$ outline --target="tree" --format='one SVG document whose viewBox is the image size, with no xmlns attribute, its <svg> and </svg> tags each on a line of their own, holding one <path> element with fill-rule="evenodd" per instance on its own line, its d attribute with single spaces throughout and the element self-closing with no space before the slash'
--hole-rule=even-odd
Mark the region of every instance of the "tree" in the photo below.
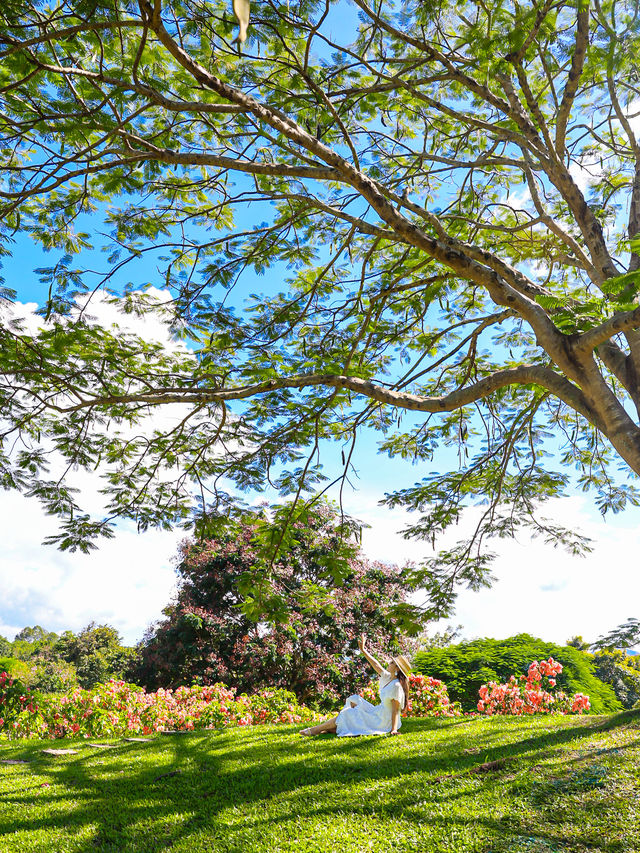
<svg viewBox="0 0 640 853">
<path fill-rule="evenodd" d="M 420 513 L 408 534 L 436 538 L 472 500 L 488 501 L 473 537 L 416 570 L 413 583 L 427 586 L 433 616 L 448 612 L 460 582 L 475 588 L 489 581 L 486 536 L 512 536 L 522 525 L 577 552 L 587 542 L 537 513 L 540 500 L 563 494 L 570 481 L 593 490 L 602 512 L 639 503 L 640 445 L 640 144 L 637 125 L 639 20 L 637 0 L 536 0 L 487 4 L 414 2 L 397 5 L 356 0 L 357 19 L 342 2 L 255 3 L 242 52 L 232 42 L 237 25 L 222 0 L 63 0 L 52 6 L 9 0 L 0 12 L 2 177 L 0 203 L 5 253 L 17 234 L 29 236 L 55 256 L 39 273 L 44 286 L 40 332 L 3 319 L 0 353 L 6 448 L 2 463 L 4 485 L 25 490 L 62 518 L 59 546 L 87 548 L 120 517 L 134 519 L 141 528 L 189 520 L 198 494 L 197 512 L 218 508 L 230 481 L 243 489 L 260 489 L 271 477 L 285 495 L 317 492 L 325 476 L 316 453 L 328 439 L 342 443 L 345 478 L 349 477 L 357 434 L 371 425 L 382 432 L 382 451 L 421 464 L 424 479 L 386 496 L 390 506 L 404 505 Z M 90 321 L 91 295 L 102 288 L 126 312 L 162 310 L 174 332 L 189 344 L 172 350 Z M 102 467 L 106 481 L 107 514 L 95 518 L 83 512 L 67 479 L 46 472 L 54 450 L 67 466 Z M 143 428 L 147 413 L 179 404 L 180 418 L 169 427 Z M 145 293 L 149 258 L 169 296 L 161 307 Z M 281 284 L 243 300 L 241 293 L 266 272 Z M 458 463 L 441 456 L 446 447 L 459 448 Z M 107 250 L 103 269 L 91 248 Z"/>
<path fill-rule="evenodd" d="M 632 664 L 633 658 L 628 658 L 623 651 L 609 648 L 597 651 L 593 657 L 595 668 L 595 674 L 604 682 L 611 685 L 623 707 L 630 708 L 637 706 L 640 701 L 640 674 L 637 667 Z"/>
<path fill-rule="evenodd" d="M 461 642 L 461 635 L 463 628 L 462 623 L 455 626 L 448 625 L 441 631 L 423 635 L 419 639 L 419 647 L 418 651 L 423 651 L 427 652 L 434 648 L 445 648 L 452 645 L 457 641 Z"/>
<path fill-rule="evenodd" d="M 595 673 L 598 678 L 612 687 L 624 708 L 632 708 L 640 699 L 640 675 L 637 671 L 640 665 L 635 663 L 635 658 L 628 656 L 624 650 L 640 642 L 640 620 L 630 619 L 593 643 L 585 642 L 581 636 L 574 637 L 566 643 L 586 652 L 590 649 L 594 649 L 595 653 L 592 657 Z"/>
<path fill-rule="evenodd" d="M 398 616 L 406 612 L 405 591 L 400 568 L 366 560 L 353 545 L 345 548 L 339 517 L 326 506 L 287 527 L 287 539 L 273 568 L 277 582 L 260 590 L 253 581 L 256 564 L 262 564 L 260 538 L 281 535 L 287 507 L 279 508 L 272 519 L 264 512 L 245 513 L 234 520 L 222 520 L 214 538 L 182 543 L 178 568 L 180 584 L 176 599 L 165 611 L 166 618 L 148 633 L 140 648 L 140 662 L 135 677 L 148 688 L 175 687 L 196 682 L 213 683 L 220 681 L 248 693 L 265 687 L 280 687 L 293 691 L 301 702 L 333 707 L 337 700 L 370 680 L 370 667 L 357 652 L 357 636 L 365 631 L 374 646 L 388 652 L 412 645 L 399 629 Z M 259 599 L 262 593 L 271 596 L 276 592 L 280 619 L 269 624 L 258 623 L 244 612 L 256 614 L 273 609 Z M 339 562 L 341 582 L 336 588 L 335 571 Z"/>
<path fill-rule="evenodd" d="M 26 661 L 39 654 L 46 654 L 56 642 L 58 638 L 57 634 L 53 632 L 49 632 L 40 625 L 34 626 L 27 626 L 17 633 L 11 645 L 11 652 L 12 656 L 22 661 Z"/>
<path fill-rule="evenodd" d="M 588 651 L 590 647 L 589 643 L 583 639 L 582 635 L 575 635 L 566 641 L 566 645 L 577 649 L 580 651 Z"/>
<path fill-rule="evenodd" d="M 622 623 L 605 636 L 599 638 L 593 643 L 591 647 L 597 650 L 603 650 L 626 649 L 640 644 L 640 620 L 635 618 L 629 618 L 626 623 Z"/>
<path fill-rule="evenodd" d="M 20 642 L 22 641 L 33 644 L 51 637 L 50 633 L 39 625 L 35 626 L 27 626 L 17 633 L 14 639 Z"/>
<path fill-rule="evenodd" d="M 131 648 L 122 646 L 122 639 L 116 629 L 108 625 L 97 625 L 94 621 L 76 635 L 70 631 L 64 632 L 52 649 L 52 660 L 62 660 L 74 666 L 79 686 L 89 689 L 96 684 L 105 682 L 112 678 L 121 678 L 127 673 L 135 656 L 135 651 Z"/>
</svg>

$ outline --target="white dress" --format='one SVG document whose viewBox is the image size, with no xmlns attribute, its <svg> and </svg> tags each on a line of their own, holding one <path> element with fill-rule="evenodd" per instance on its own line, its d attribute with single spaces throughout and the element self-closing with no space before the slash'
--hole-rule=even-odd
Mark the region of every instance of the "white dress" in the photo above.
<svg viewBox="0 0 640 853">
<path fill-rule="evenodd" d="M 397 728 L 401 728 L 401 721 L 400 712 L 403 708 L 405 699 L 402 687 L 398 679 L 393 677 L 384 669 L 379 678 L 379 692 L 381 704 L 375 706 L 362 697 L 356 694 L 348 697 L 342 710 L 338 715 L 336 723 L 338 737 L 366 735 L 378 735 L 390 733 L 392 727 L 392 700 L 396 699 L 399 703 L 398 721 Z M 355 708 L 350 704 L 355 702 Z"/>
</svg>

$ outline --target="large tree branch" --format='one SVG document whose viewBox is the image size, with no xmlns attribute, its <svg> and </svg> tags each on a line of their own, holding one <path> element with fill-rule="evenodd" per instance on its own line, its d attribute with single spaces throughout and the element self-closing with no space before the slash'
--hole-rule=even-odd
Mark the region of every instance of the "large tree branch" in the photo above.
<svg viewBox="0 0 640 853">
<path fill-rule="evenodd" d="M 317 166 L 291 165 L 279 163 L 262 163 L 210 154 L 191 152 L 177 152 L 170 149 L 159 147 L 139 136 L 125 131 L 118 131 L 117 135 L 145 149 L 144 153 L 140 152 L 140 159 L 153 159 L 172 165 L 214 166 L 255 175 L 267 175 L 275 177 L 298 177 L 332 181 L 340 180 L 340 174 L 337 170 L 323 166 Z M 127 154 L 131 153 L 132 148 Z"/>
<path fill-rule="evenodd" d="M 520 293 L 533 297 L 544 295 L 550 295 L 547 290 L 534 282 L 521 272 L 488 250 L 459 240 L 450 235 L 439 217 L 404 196 L 399 196 L 390 190 L 384 189 L 385 195 L 397 204 L 399 208 L 405 208 L 429 223 L 443 243 L 459 251 L 495 271 L 512 287 Z"/>
<path fill-rule="evenodd" d="M 321 159 L 339 172 L 344 180 L 355 188 L 380 216 L 403 240 L 426 252 L 464 278 L 472 280 L 486 289 L 495 303 L 518 311 L 532 326 L 541 344 L 557 364 L 570 375 L 574 375 L 574 366 L 567 359 L 563 338 L 540 305 L 513 288 L 497 273 L 467 256 L 463 252 L 429 236 L 416 225 L 408 220 L 385 197 L 385 188 L 305 130 L 289 117 L 260 102 L 252 96 L 231 86 L 209 72 L 184 51 L 166 30 L 161 18 L 159 1 L 153 9 L 146 0 L 141 0 L 158 39 L 178 62 L 202 85 L 211 88 L 222 97 L 245 108 L 275 130 Z"/>
<path fill-rule="evenodd" d="M 82 401 L 68 406 L 48 403 L 50 407 L 66 414 L 89 408 L 131 403 L 146 405 L 156 405 L 170 403 L 213 403 L 243 400 L 279 390 L 320 386 L 348 390 L 379 402 L 408 410 L 432 413 L 453 411 L 488 397 L 495 391 L 510 385 L 534 384 L 547 389 L 594 424 L 599 419 L 587 403 L 582 391 L 562 376 L 547 367 L 535 364 L 526 364 L 498 371 L 466 387 L 458 389 L 443 396 L 423 396 L 391 389 L 362 378 L 337 374 L 305 374 L 268 380 L 259 383 L 224 389 L 196 389 L 181 387 L 168 387 L 128 394 L 99 394 L 88 396 L 82 389 L 75 393 Z"/>
<path fill-rule="evenodd" d="M 598 283 L 601 284 L 609 278 L 615 277 L 620 272 L 614 263 L 606 243 L 602 226 L 585 199 L 584 195 L 567 169 L 564 165 L 560 165 L 555 169 L 549 172 L 548 176 L 567 204 L 575 217 L 591 256 L 591 263 L 598 276 Z"/>
<path fill-rule="evenodd" d="M 181 101 L 173 99 L 167 97 L 151 86 L 143 83 L 138 79 L 134 80 L 115 77 L 102 71 L 90 71 L 79 66 L 71 64 L 63 66 L 44 62 L 34 55 L 30 53 L 28 60 L 36 70 L 46 71 L 66 77 L 78 77 L 86 79 L 94 83 L 103 83 L 125 91 L 133 92 L 147 98 L 171 112 L 184 113 L 219 114 L 238 114 L 244 111 L 243 107 L 234 104 L 224 103 L 209 103 L 205 101 Z M 10 84 L 11 88 L 20 85 L 23 81 L 15 81 Z"/>
<path fill-rule="evenodd" d="M 299 201 L 309 206 L 326 213 L 335 218 L 346 222 L 355 227 L 359 232 L 364 233 L 396 243 L 402 243 L 397 234 L 393 231 L 386 230 L 364 220 L 362 218 L 353 216 L 342 210 L 332 205 L 327 204 L 312 196 L 299 194 L 287 193 L 283 200 Z"/>
<path fill-rule="evenodd" d="M 529 47 L 533 44 L 548 13 L 552 7 L 556 5 L 555 0 L 547 0 L 538 8 L 535 20 L 526 37 L 518 49 L 506 55 L 506 60 L 514 64 L 520 64 L 525 57 Z"/>
<path fill-rule="evenodd" d="M 525 171 L 529 191 L 535 208 L 544 224 L 565 244 L 581 263 L 594 283 L 599 283 L 601 279 L 590 258 L 584 252 L 580 244 L 551 217 L 545 209 L 540 196 L 530 158 L 525 155 L 526 166 Z"/>
<path fill-rule="evenodd" d="M 617 95 L 614 77 L 612 72 L 613 52 L 617 45 L 617 40 L 613 40 L 609 56 L 607 71 L 607 85 L 614 111 L 627 137 L 634 158 L 634 172 L 629 211 L 627 235 L 630 240 L 640 236 L 640 146 L 629 119 L 622 109 Z M 630 351 L 626 367 L 633 386 L 632 397 L 640 417 L 640 334 L 636 327 L 631 327 L 625 331 Z M 640 269 L 640 254 L 632 248 L 628 267 L 628 271 L 635 271 Z"/>
<path fill-rule="evenodd" d="M 571 65 L 556 119 L 555 146 L 558 155 L 562 157 L 565 147 L 565 141 L 568 122 L 572 107 L 582 74 L 588 46 L 590 9 L 589 8 L 589 0 L 580 0 L 580 4 L 577 19 L 576 35 Z"/>
<path fill-rule="evenodd" d="M 339 175 L 358 190 L 388 225 L 406 241 L 423 249 L 461 275 L 488 287 L 497 304 L 520 311 L 533 326 L 539 338 L 546 339 L 546 347 L 555 344 L 556 356 L 561 353 L 560 338 L 543 310 L 530 299 L 523 299 L 521 294 L 508 285 L 506 280 L 464 254 L 429 237 L 411 223 L 386 201 L 383 188 L 284 114 L 261 103 L 251 96 L 228 85 L 193 60 L 165 29 L 160 17 L 160 6 L 158 2 L 153 10 L 147 2 L 142 7 L 160 42 L 197 81 L 244 111 L 249 111 L 287 138 L 323 160 L 329 168 L 323 173 L 306 171 L 307 167 L 281 167 L 284 172 L 302 168 L 306 177 L 328 177 L 335 179 Z M 259 172 L 273 167 L 241 163 L 240 170 Z M 230 164 L 220 158 L 208 163 L 225 167 Z M 50 67 L 62 74 L 74 73 L 71 69 Z M 174 154 L 160 153 L 159 149 L 156 153 L 157 157 L 174 158 Z M 191 157 L 214 157 L 217 155 L 191 155 Z"/>
<path fill-rule="evenodd" d="M 568 356 L 564 338 L 555 327 L 542 307 L 523 292 L 526 279 L 513 268 L 486 255 L 479 261 L 473 247 L 452 244 L 450 240 L 434 239 L 405 217 L 389 199 L 387 190 L 332 149 L 310 134 L 288 116 L 224 82 L 193 59 L 167 31 L 161 19 L 161 4 L 156 1 L 153 7 L 143 0 L 142 8 L 149 24 L 164 47 L 199 84 L 213 90 L 222 98 L 248 112 L 289 140 L 325 163 L 333 177 L 338 177 L 355 188 L 399 238 L 430 255 L 460 276 L 485 288 L 495 303 L 516 311 L 530 323 L 540 343 L 555 362 L 571 379 L 577 379 L 579 372 Z M 536 147 L 541 143 L 536 133 Z"/>
<path fill-rule="evenodd" d="M 514 95 L 510 99 L 507 91 L 507 101 L 496 97 L 487 86 L 479 84 L 467 75 L 459 71 L 459 82 L 474 94 L 515 121 L 522 135 L 500 129 L 502 135 L 519 145 L 524 152 L 533 149 L 539 157 L 548 176 L 568 204 L 580 226 L 586 242 L 591 252 L 593 265 L 598 271 L 600 282 L 617 274 L 606 244 L 601 226 L 586 202 L 582 193 L 566 168 L 556 161 L 556 150 L 544 146 L 534 126 Z M 355 0 L 358 6 L 383 29 L 397 37 L 399 32 L 371 10 L 363 0 Z M 431 47 L 419 39 L 404 34 L 402 39 L 424 51 L 433 53 L 435 59 L 440 60 Z M 439 106 L 447 114 L 455 114 L 454 110 L 446 105 Z M 481 127 L 482 122 L 469 118 L 469 123 Z M 434 107 L 438 106 L 433 100 L 421 96 Z M 456 70 L 448 59 L 445 67 Z"/>
<path fill-rule="evenodd" d="M 608 250 L 601 225 L 587 204 L 583 194 L 564 165 L 557 159 L 554 147 L 545 145 L 513 92 L 510 99 L 507 88 L 507 101 L 497 98 L 489 88 L 480 84 L 461 72 L 459 82 L 475 95 L 502 112 L 517 124 L 520 133 L 496 127 L 469 116 L 465 117 L 467 123 L 491 133 L 497 134 L 519 146 L 523 153 L 535 152 L 548 177 L 560 193 L 578 222 L 591 255 L 591 261 L 600 283 L 618 273 Z M 463 116 L 445 104 L 439 103 L 407 86 L 413 94 L 458 121 L 462 121 Z M 395 29 L 372 11 L 362 0 L 354 0 L 367 15 L 386 31 L 397 35 Z M 405 41 L 428 52 L 433 50 L 430 46 L 415 37 L 405 35 Z"/>
<path fill-rule="evenodd" d="M 574 348 L 576 352 L 585 353 L 590 352 L 604 343 L 614 336 L 621 333 L 640 328 L 640 307 L 631 311 L 617 314 L 598 326 L 580 335 L 574 344 Z"/>
<path fill-rule="evenodd" d="M 609 93 L 614 111 L 627 137 L 634 159 L 634 174 L 629 211 L 627 235 L 631 239 L 640 236 L 640 145 L 631 123 L 620 104 L 611 67 L 613 59 L 610 54 L 609 61 L 609 66 L 607 70 L 607 84 Z M 633 272 L 640 267 L 640 253 L 632 250 L 628 270 Z"/>
</svg>

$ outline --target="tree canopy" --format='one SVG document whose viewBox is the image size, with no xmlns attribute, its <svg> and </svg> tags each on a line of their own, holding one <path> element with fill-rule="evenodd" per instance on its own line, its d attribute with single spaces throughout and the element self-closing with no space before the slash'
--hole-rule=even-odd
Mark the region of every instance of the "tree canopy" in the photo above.
<svg viewBox="0 0 640 853">
<path fill-rule="evenodd" d="M 80 687 L 89 689 L 99 683 L 103 683 L 112 678 L 121 678 L 126 675 L 136 656 L 134 648 L 122 646 L 122 639 L 117 629 L 109 625 L 97 625 L 93 621 L 76 635 L 71 631 L 65 631 L 54 645 L 49 656 L 52 661 L 60 660 L 72 665 Z"/>
<path fill-rule="evenodd" d="M 640 21 L 638 2 L 612 0 L 368 3 L 256 0 L 239 36 L 228 3 L 205 0 L 6 0 L 0 12 L 0 216 L 5 254 L 16 239 L 32 239 L 51 252 L 51 263 L 38 271 L 42 281 L 41 326 L 35 331 L 6 312 L 0 328 L 3 426 L 2 482 L 41 499 L 48 511 L 62 517 L 60 547 L 88 547 L 95 536 L 110 535 L 115 518 L 133 518 L 141 528 L 184 520 L 219 503 L 230 482 L 245 491 L 273 483 L 285 494 L 307 496 L 327 487 L 317 453 L 327 439 L 342 443 L 344 477 L 348 477 L 359 430 L 379 428 L 382 451 L 419 464 L 423 477 L 386 498 L 420 512 L 409 533 L 433 538 L 458 519 L 468 501 L 488 499 L 473 538 L 416 570 L 414 582 L 429 588 L 434 612 L 447 611 L 459 582 L 475 586 L 487 582 L 486 536 L 511 535 L 522 525 L 578 550 L 580 538 L 536 514 L 539 501 L 563 493 L 571 479 L 594 492 L 603 512 L 637 502 L 640 465 L 640 142 L 638 138 Z M 144 289 L 149 283 L 165 290 L 169 327 L 186 344 L 170 349 L 91 320 L 91 296 L 106 291 L 123 311 L 145 314 L 159 308 Z M 104 471 L 107 513 L 95 518 L 82 509 L 63 471 L 77 466 Z M 148 413 L 170 406 L 181 414 L 168 426 L 144 427 Z M 459 446 L 459 464 L 442 465 L 441 450 Z"/>
<path fill-rule="evenodd" d="M 630 618 L 625 622 L 618 626 L 606 635 L 597 639 L 590 647 L 600 650 L 626 649 L 640 644 L 640 620 L 636 618 Z"/>
<path fill-rule="evenodd" d="M 367 560 L 354 542 L 346 546 L 339 515 L 325 504 L 314 513 L 287 525 L 287 538 L 272 569 L 273 583 L 256 584 L 256 566 L 262 563 L 260 541 L 266 536 L 280 537 L 285 507 L 271 517 L 264 511 L 245 512 L 234 519 L 222 519 L 214 536 L 200 541 L 188 540 L 181 545 L 178 566 L 179 586 L 175 600 L 164 610 L 166 618 L 150 630 L 141 644 L 135 680 L 148 688 L 175 687 L 197 681 L 204 683 L 222 682 L 248 693 L 277 686 L 294 692 L 300 701 L 334 708 L 337 700 L 370 681 L 371 671 L 364 657 L 358 654 L 357 638 L 365 632 L 376 654 L 398 653 L 416 645 L 401 633 L 416 610 L 405 600 L 407 592 L 401 567 Z M 279 617 L 267 625 L 257 621 L 265 611 Z"/>
</svg>

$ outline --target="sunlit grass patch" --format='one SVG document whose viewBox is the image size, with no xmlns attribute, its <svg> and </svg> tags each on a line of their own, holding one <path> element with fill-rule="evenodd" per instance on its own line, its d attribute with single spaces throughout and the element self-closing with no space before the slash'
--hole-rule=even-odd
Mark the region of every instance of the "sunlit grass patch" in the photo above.
<svg viewBox="0 0 640 853">
<path fill-rule="evenodd" d="M 27 763 L 0 764 L 0 849 L 1 853 L 99 851 L 222 853 L 302 853 L 342 851 L 410 851 L 414 853 L 546 853 L 557 851 L 623 853 L 640 849 L 640 824 L 637 804 L 640 791 L 640 715 L 630 712 L 612 717 L 558 717 L 426 720 L 406 720 L 400 737 L 339 739 L 329 736 L 302 739 L 294 726 L 258 727 L 152 738 L 147 744 L 114 740 L 115 749 L 100 749 L 80 740 L 56 742 L 56 746 L 78 749 L 77 755 L 48 756 L 41 740 L 0 745 L 0 759 Z"/>
</svg>

